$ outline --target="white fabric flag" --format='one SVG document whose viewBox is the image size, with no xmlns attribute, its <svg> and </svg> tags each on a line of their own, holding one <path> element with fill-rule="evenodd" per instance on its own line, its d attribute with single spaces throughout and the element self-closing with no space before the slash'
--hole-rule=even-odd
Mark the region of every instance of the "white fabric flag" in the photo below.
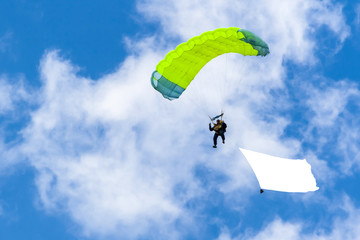
<svg viewBox="0 0 360 240">
<path fill-rule="evenodd" d="M 316 185 L 316 181 L 311 171 L 311 166 L 304 158 L 303 160 L 297 159 L 288 159 L 276 157 L 252 151 L 240 148 L 240 149 L 252 168 L 258 180 L 261 189 L 264 189 L 287 192 L 302 192 L 315 191 L 319 189 Z"/>
</svg>

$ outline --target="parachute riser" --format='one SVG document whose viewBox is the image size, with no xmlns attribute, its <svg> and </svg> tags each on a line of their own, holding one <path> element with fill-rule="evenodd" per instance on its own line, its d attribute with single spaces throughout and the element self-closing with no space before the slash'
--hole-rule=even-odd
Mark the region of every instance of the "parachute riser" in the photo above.
<svg viewBox="0 0 360 240">
<path fill-rule="evenodd" d="M 214 125 L 214 120 L 218 119 L 220 116 L 221 122 L 223 120 L 223 116 L 224 114 L 222 110 L 221 113 L 221 114 L 216 116 L 212 118 L 208 115 L 209 118 Z"/>
</svg>

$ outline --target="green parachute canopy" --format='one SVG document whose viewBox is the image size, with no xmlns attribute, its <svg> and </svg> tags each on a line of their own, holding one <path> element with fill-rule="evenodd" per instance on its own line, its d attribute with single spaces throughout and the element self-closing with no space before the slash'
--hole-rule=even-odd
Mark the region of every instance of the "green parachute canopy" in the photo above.
<svg viewBox="0 0 360 240">
<path fill-rule="evenodd" d="M 211 31 L 205 32 L 198 36 L 192 38 L 186 42 L 182 43 L 176 47 L 176 49 L 169 52 L 164 59 L 159 62 L 151 77 L 151 83 L 154 88 L 162 94 L 164 98 L 171 100 L 178 98 L 187 87 L 201 69 L 211 60 L 216 57 L 225 53 L 238 53 L 243 55 L 258 56 L 266 56 L 270 52 L 267 44 L 261 39 L 250 31 L 234 27 L 228 28 L 221 28 Z"/>
</svg>

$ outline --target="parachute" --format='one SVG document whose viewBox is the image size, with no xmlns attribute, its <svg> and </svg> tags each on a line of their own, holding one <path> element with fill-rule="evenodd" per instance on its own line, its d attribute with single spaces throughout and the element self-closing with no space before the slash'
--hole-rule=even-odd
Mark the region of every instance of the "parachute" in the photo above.
<svg viewBox="0 0 360 240">
<path fill-rule="evenodd" d="M 251 32 L 246 30 L 234 27 L 228 28 L 221 28 L 211 31 L 205 32 L 198 36 L 192 38 L 186 42 L 180 44 L 166 55 L 164 59 L 157 64 L 156 69 L 152 74 L 151 79 L 151 83 L 154 88 L 162 94 L 164 98 L 171 100 L 179 98 L 180 96 L 201 69 L 211 60 L 216 57 L 225 53 L 238 53 L 247 56 L 265 56 L 270 53 L 268 45 L 260 38 Z"/>
</svg>

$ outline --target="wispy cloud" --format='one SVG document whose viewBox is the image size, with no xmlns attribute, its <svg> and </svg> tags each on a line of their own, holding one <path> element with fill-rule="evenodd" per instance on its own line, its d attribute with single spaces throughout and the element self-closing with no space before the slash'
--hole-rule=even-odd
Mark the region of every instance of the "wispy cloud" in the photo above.
<svg viewBox="0 0 360 240">
<path fill-rule="evenodd" d="M 10 51 L 11 47 L 11 42 L 13 38 L 13 34 L 10 32 L 5 33 L 3 36 L 0 36 L 0 53 L 4 53 Z"/>
<path fill-rule="evenodd" d="M 354 22 L 357 27 L 359 27 L 360 25 L 360 4 L 357 4 L 354 10 L 355 10 L 355 17 Z"/>
<path fill-rule="evenodd" d="M 352 174 L 357 171 L 360 159 L 359 157 L 360 150 L 358 147 L 359 132 L 357 127 L 359 123 L 356 117 L 356 113 L 359 106 L 357 104 L 360 94 L 357 84 L 345 80 L 337 82 L 327 81 L 326 86 L 322 84 L 318 87 L 308 87 L 309 96 L 307 103 L 311 111 L 310 123 L 307 129 L 307 137 L 312 138 L 317 141 L 318 151 L 331 152 L 340 157 L 336 164 L 331 158 L 332 165 L 340 169 L 347 174 Z"/>
<path fill-rule="evenodd" d="M 26 118 L 29 118 L 30 111 L 29 107 L 37 101 L 35 95 L 30 94 L 24 83 L 24 78 L 21 74 L 13 77 L 2 75 L 0 78 L 0 148 L 0 160 L 1 158 L 0 173 L 9 172 L 9 167 L 14 167 L 15 164 L 24 161 L 24 159 L 17 148 L 16 144 L 20 142 L 21 136 L 20 130 L 14 131 L 12 126 L 22 122 L 26 125 Z"/>
<path fill-rule="evenodd" d="M 335 84 L 334 86 L 326 86 L 318 88 L 312 88 L 312 92 L 310 97 L 307 101 L 315 116 L 312 120 L 312 124 L 313 124 L 317 127 L 330 127 L 334 125 L 339 117 L 345 110 L 350 98 L 356 95 L 360 95 L 356 85 L 348 83 L 344 81 Z"/>
<path fill-rule="evenodd" d="M 29 96 L 29 95 L 26 91 L 23 85 L 23 78 L 22 76 L 18 76 L 11 79 L 12 83 L 11 84 L 9 79 L 7 76 L 3 75 L 4 76 L 0 76 L 0 115 L 4 115 L 3 114 L 13 110 L 16 106 L 16 105 L 19 101 L 26 100 Z"/>
</svg>

